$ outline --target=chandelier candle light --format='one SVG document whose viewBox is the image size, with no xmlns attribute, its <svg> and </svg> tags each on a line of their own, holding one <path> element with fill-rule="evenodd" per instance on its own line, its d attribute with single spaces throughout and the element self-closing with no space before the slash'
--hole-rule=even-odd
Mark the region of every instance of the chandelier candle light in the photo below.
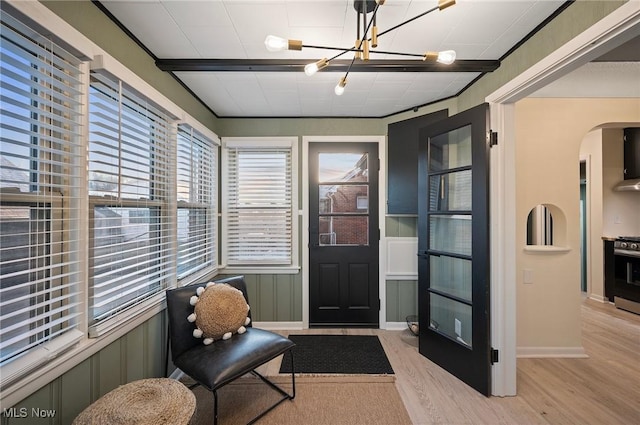
<svg viewBox="0 0 640 425">
<path fill-rule="evenodd" d="M 343 95 L 347 81 L 347 77 L 355 60 L 368 61 L 371 53 L 420 58 L 424 61 L 433 61 L 448 65 L 455 61 L 456 55 L 455 51 L 449 50 L 438 52 L 429 51 L 423 54 L 419 54 L 374 50 L 378 45 L 378 38 L 434 11 L 444 9 L 455 4 L 455 0 L 440 0 L 437 6 L 382 32 L 378 33 L 377 20 L 377 14 L 379 7 L 383 5 L 386 0 L 354 0 L 353 5 L 357 13 L 357 38 L 353 47 L 346 48 L 303 44 L 302 40 L 289 40 L 272 35 L 268 35 L 265 40 L 265 45 L 268 51 L 274 52 L 288 50 L 300 50 L 307 48 L 330 50 L 341 52 L 330 58 L 324 58 L 306 65 L 304 71 L 306 75 L 311 76 L 328 66 L 330 62 L 349 52 L 354 52 L 354 56 L 345 74 L 339 81 L 334 90 L 337 95 Z M 371 19 L 367 23 L 367 14 L 373 12 Z M 361 37 L 361 20 L 364 31 Z"/>
</svg>

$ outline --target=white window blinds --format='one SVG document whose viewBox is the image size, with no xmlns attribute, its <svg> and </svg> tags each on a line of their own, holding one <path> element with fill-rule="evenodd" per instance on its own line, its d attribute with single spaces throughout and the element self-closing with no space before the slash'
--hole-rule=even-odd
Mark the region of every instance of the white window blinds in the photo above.
<svg viewBox="0 0 640 425">
<path fill-rule="evenodd" d="M 217 156 L 218 146 L 188 125 L 182 124 L 178 126 L 177 161 L 177 232 L 178 248 L 177 271 L 179 279 L 197 272 L 209 269 L 214 270 L 217 265 L 217 169 Z"/>
<path fill-rule="evenodd" d="M 0 58 L 1 105 L 0 110 L 0 323 L 0 361 L 3 386 L 18 378 L 37 362 L 44 361 L 57 350 L 64 348 L 82 336 L 78 326 L 82 278 L 79 219 L 81 203 L 83 152 L 80 139 L 82 94 L 80 60 L 3 12 L 1 29 Z"/>
<path fill-rule="evenodd" d="M 101 73 L 91 72 L 89 119 L 90 270 L 89 309 L 90 324 L 95 325 L 118 312 L 135 305 L 164 290 L 175 276 L 171 239 L 172 218 L 169 206 L 173 180 L 171 143 L 175 138 L 175 125 L 165 111 L 158 108 L 121 82 Z"/>
<path fill-rule="evenodd" d="M 292 265 L 292 240 L 293 236 L 292 223 L 292 147 L 262 145 L 258 141 L 252 144 L 244 144 L 240 143 L 227 145 L 226 178 L 226 206 L 224 219 L 226 234 L 226 261 L 228 265 Z"/>
</svg>

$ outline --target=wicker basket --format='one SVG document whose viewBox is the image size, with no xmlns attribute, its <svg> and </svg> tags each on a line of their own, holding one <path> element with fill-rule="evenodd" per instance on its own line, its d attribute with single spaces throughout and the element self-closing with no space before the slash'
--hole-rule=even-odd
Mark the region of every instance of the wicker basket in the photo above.
<svg viewBox="0 0 640 425">
<path fill-rule="evenodd" d="M 419 327 L 418 316 L 416 315 L 410 315 L 406 317 L 407 326 L 413 335 L 418 336 L 419 334 Z"/>
</svg>

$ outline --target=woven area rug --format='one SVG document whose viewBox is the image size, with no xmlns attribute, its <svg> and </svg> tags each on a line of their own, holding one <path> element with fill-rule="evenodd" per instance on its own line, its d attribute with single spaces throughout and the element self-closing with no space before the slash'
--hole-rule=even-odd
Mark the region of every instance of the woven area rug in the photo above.
<svg viewBox="0 0 640 425">
<path fill-rule="evenodd" d="M 297 344 L 292 350 L 295 364 L 295 372 L 306 374 L 390 374 L 394 373 L 378 337 L 374 335 L 291 335 L 287 337 Z M 280 373 L 291 373 L 290 355 L 287 351 L 282 360 Z"/>
<path fill-rule="evenodd" d="M 284 402 L 257 422 L 261 425 L 330 425 L 342 424 L 346 425 L 377 424 L 410 425 L 411 421 L 397 390 L 394 376 L 329 376 L 311 377 L 296 377 L 296 396 L 294 400 Z M 219 425 L 245 424 L 254 417 L 265 407 L 273 403 L 279 397 L 276 393 L 257 379 L 247 377 L 233 382 L 219 390 Z M 198 386 L 193 390 L 197 401 L 197 408 L 190 425 L 209 425 L 213 423 L 213 397 L 211 393 Z M 286 390 L 290 390 L 290 377 L 279 376 L 271 378 Z"/>
</svg>

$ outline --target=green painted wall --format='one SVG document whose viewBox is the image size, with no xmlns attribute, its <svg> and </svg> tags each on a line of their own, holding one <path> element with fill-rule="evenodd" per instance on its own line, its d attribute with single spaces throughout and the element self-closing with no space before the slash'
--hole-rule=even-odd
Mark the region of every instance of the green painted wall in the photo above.
<svg viewBox="0 0 640 425">
<path fill-rule="evenodd" d="M 386 280 L 386 320 L 389 322 L 405 322 L 408 315 L 418 315 L 418 288 L 417 281 L 413 280 Z"/>
<path fill-rule="evenodd" d="M 386 234 L 387 237 L 417 237 L 417 217 L 413 216 L 387 216 L 385 220 Z"/>
<path fill-rule="evenodd" d="M 302 322 L 302 276 L 300 272 L 296 274 L 244 274 L 253 322 L 272 322 L 276 321 L 285 322 Z M 233 275 L 217 275 L 216 279 L 222 278 Z"/>
<path fill-rule="evenodd" d="M 167 322 L 165 313 L 159 313 L 144 323 L 40 389 L 14 406 L 19 411 L 24 408 L 28 414 L 28 418 L 10 418 L 2 416 L 1 425 L 68 425 L 85 408 L 100 397 L 120 385 L 139 379 L 164 376 L 165 370 Z M 38 418 L 31 415 L 32 409 L 55 410 L 55 416 L 51 418 Z"/>
</svg>

